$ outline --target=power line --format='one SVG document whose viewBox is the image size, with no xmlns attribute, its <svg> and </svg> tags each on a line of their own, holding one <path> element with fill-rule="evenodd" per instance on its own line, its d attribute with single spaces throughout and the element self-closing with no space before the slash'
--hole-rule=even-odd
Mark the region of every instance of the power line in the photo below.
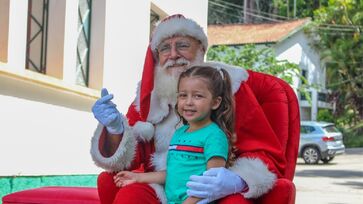
<svg viewBox="0 0 363 204">
<path fill-rule="evenodd" d="M 290 18 L 283 16 L 282 16 L 275 14 L 262 11 L 250 8 L 246 9 L 248 10 L 255 13 L 264 14 L 268 16 L 272 16 L 284 19 L 284 20 L 288 20 Z M 223 3 L 232 7 L 244 10 L 244 7 L 240 5 L 235 4 L 230 2 L 226 2 L 222 0 L 215 0 L 218 1 L 221 3 Z M 211 3 L 213 2 L 211 1 L 210 1 Z"/>
<path fill-rule="evenodd" d="M 274 19 L 272 18 L 259 15 L 251 13 L 251 12 L 244 11 L 246 13 L 249 15 L 253 16 L 254 17 L 265 19 L 270 21 L 279 22 L 283 22 L 280 20 Z M 220 4 L 215 2 L 208 2 L 210 3 L 217 6 L 229 9 L 231 9 L 231 8 L 225 5 Z M 242 10 L 243 12 L 243 8 Z"/>
<path fill-rule="evenodd" d="M 334 83 L 327 85 L 327 88 L 329 88 L 342 85 L 350 82 L 354 82 L 359 80 L 360 82 L 362 77 L 363 79 L 363 75 L 358 75 L 360 76 L 357 76 L 351 79 L 347 79 L 336 83 Z"/>
<path fill-rule="evenodd" d="M 357 30 L 353 29 L 347 29 L 339 28 L 325 27 L 318 26 L 317 28 L 321 30 L 326 30 L 335 31 L 350 32 L 357 32 Z M 359 30 L 358 32 L 360 32 Z"/>
<path fill-rule="evenodd" d="M 242 7 L 238 7 L 240 10 L 241 11 L 246 13 L 247 14 L 255 17 L 264 19 L 275 22 L 281 22 L 281 20 L 275 19 L 268 17 L 252 13 L 248 11 L 244 11 L 244 8 Z M 229 7 L 231 6 L 221 4 L 214 2 L 210 2 L 210 3 L 224 8 L 231 9 L 236 9 L 234 8 Z M 228 2 L 223 2 L 226 3 Z"/>
<path fill-rule="evenodd" d="M 252 14 L 260 16 L 262 15 L 254 14 L 255 13 L 264 14 L 268 16 L 273 16 L 278 18 L 282 18 L 282 19 L 286 20 L 290 19 L 288 17 L 282 16 L 275 14 L 257 10 L 250 8 L 247 9 L 248 14 Z M 352 25 L 340 24 L 336 24 L 320 23 L 319 25 L 322 27 L 326 26 L 327 27 L 336 27 L 349 28 L 354 29 L 359 28 L 363 28 L 363 25 Z M 233 9 L 231 8 L 237 9 L 241 9 L 243 13 L 244 9 L 244 7 L 240 5 L 235 4 L 230 2 L 226 2 L 222 0 L 213 0 L 226 5 L 224 5 L 224 8 L 228 8 Z M 210 0 L 209 2 L 213 4 L 216 3 Z M 261 17 L 267 18 L 269 18 L 265 16 L 263 16 Z M 341 30 L 339 31 L 343 31 L 345 30 Z M 268 19 L 271 20 L 271 18 Z M 338 28 L 333 28 L 336 29 Z M 348 30 L 350 29 L 346 29 Z M 252 12 L 249 12 L 250 11 Z"/>
<path fill-rule="evenodd" d="M 220 14 L 228 15 L 232 17 L 234 17 L 240 19 L 240 16 L 230 13 L 227 13 L 219 10 L 215 10 L 215 12 L 222 13 Z"/>
<path fill-rule="evenodd" d="M 337 27 L 342 27 L 357 28 L 363 28 L 363 25 L 354 25 L 350 24 L 352 25 L 340 24 L 331 24 L 321 23 L 317 23 L 322 26 Z"/>
</svg>

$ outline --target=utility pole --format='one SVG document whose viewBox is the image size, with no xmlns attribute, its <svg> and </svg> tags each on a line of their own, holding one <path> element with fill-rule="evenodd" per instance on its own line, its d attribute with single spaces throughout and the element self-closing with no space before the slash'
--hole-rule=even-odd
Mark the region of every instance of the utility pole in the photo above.
<svg viewBox="0 0 363 204">
<path fill-rule="evenodd" d="M 296 17 L 296 0 L 294 0 L 294 4 L 293 15 L 295 19 Z"/>
<path fill-rule="evenodd" d="M 249 0 L 244 0 L 243 10 L 244 14 L 244 24 L 252 23 L 253 21 L 253 17 L 248 13 L 252 13 L 255 7 L 254 8 L 254 3 L 256 2 Z"/>
</svg>

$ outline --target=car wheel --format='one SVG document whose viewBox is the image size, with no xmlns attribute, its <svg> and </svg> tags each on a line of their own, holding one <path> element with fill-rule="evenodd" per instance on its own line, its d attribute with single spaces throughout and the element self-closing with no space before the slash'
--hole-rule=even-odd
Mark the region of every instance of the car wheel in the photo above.
<svg viewBox="0 0 363 204">
<path fill-rule="evenodd" d="M 323 161 L 324 164 L 330 163 L 329 162 L 334 159 L 334 156 L 330 157 L 320 159 Z"/>
<path fill-rule="evenodd" d="M 302 153 L 303 158 L 306 164 L 317 164 L 319 161 L 321 156 L 320 155 L 320 154 L 319 150 L 315 147 L 308 147 L 304 148 L 304 149 Z"/>
</svg>

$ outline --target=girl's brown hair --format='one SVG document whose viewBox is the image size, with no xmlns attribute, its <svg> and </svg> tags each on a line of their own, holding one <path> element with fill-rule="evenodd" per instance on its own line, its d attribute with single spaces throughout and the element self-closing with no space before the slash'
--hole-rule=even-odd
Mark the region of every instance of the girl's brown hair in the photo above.
<svg viewBox="0 0 363 204">
<path fill-rule="evenodd" d="M 233 160 L 232 153 L 232 149 L 234 137 L 235 106 L 232 91 L 231 80 L 229 75 L 227 71 L 223 69 L 217 69 L 212 67 L 206 66 L 193 66 L 181 74 L 179 78 L 178 85 L 178 91 L 181 79 L 188 77 L 199 77 L 204 79 L 207 83 L 208 88 L 214 98 L 218 97 L 222 98 L 220 105 L 216 110 L 212 110 L 211 115 L 211 120 L 214 122 L 224 131 L 228 138 L 229 144 L 229 158 L 227 162 L 227 166 L 231 165 Z M 176 106 L 176 111 L 180 117 L 183 122 L 183 124 L 187 124 L 183 117 L 180 116 L 177 110 L 177 104 Z"/>
</svg>

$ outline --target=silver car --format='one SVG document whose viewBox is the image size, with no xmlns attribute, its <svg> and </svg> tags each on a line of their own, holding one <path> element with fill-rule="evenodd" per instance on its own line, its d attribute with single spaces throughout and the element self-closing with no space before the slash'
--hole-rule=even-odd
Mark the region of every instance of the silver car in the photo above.
<svg viewBox="0 0 363 204">
<path fill-rule="evenodd" d="M 302 157 L 307 164 L 317 164 L 321 160 L 325 163 L 329 162 L 337 155 L 345 153 L 345 147 L 343 143 L 343 136 L 341 132 L 337 129 L 333 123 L 322 122 L 312 121 L 301 121 L 300 137 L 299 152 L 299 156 Z"/>
</svg>

